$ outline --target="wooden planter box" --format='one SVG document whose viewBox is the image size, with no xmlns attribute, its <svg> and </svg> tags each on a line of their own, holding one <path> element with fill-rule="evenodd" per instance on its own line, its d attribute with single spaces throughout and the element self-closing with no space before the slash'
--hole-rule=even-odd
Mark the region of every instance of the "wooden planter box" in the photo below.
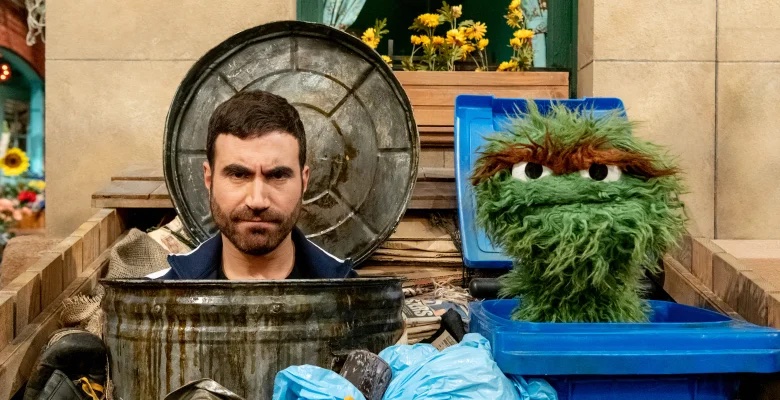
<svg viewBox="0 0 780 400">
<path fill-rule="evenodd" d="M 422 147 L 452 147 L 453 139 L 454 103 L 457 96 L 463 94 L 491 95 L 506 98 L 541 98 L 564 99 L 569 97 L 569 80 L 567 72 L 515 72 L 433 71 L 396 71 L 395 74 L 404 88 L 412 104 L 415 118 L 421 137 Z"/>
</svg>

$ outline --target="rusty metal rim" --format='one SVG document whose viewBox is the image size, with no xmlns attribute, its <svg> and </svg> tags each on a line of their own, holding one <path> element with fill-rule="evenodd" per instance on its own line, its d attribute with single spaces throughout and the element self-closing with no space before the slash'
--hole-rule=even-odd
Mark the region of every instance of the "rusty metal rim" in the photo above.
<svg viewBox="0 0 780 400">
<path fill-rule="evenodd" d="M 221 288 L 228 287 L 232 288 L 283 287 L 310 287 L 314 288 L 331 287 L 352 287 L 379 286 L 391 284 L 401 284 L 403 279 L 396 277 L 372 277 L 367 278 L 325 279 L 300 279 L 278 280 L 212 280 L 154 280 L 141 278 L 129 279 L 100 279 L 99 282 L 105 286 L 112 287 L 132 286 L 134 288 L 179 288 L 183 287 L 202 288 L 216 287 Z"/>
</svg>

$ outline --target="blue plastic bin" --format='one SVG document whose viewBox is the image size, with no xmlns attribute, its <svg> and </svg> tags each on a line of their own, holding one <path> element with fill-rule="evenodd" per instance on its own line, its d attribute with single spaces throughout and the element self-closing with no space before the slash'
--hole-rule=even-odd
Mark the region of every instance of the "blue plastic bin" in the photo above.
<svg viewBox="0 0 780 400">
<path fill-rule="evenodd" d="M 492 300 L 471 303 L 470 331 L 479 333 L 490 340 L 495 361 L 504 373 L 528 378 L 539 377 L 546 379 L 558 392 L 559 400 L 675 400 L 680 399 L 703 400 L 731 400 L 737 391 L 740 373 L 772 373 L 780 371 L 780 331 L 736 320 L 708 310 L 663 301 L 650 301 L 652 311 L 649 323 L 535 323 L 510 320 L 511 311 L 518 305 L 517 300 Z"/>
<path fill-rule="evenodd" d="M 477 150 L 484 142 L 485 136 L 502 130 L 502 126 L 507 120 L 509 115 L 513 115 L 518 111 L 522 112 L 527 111 L 527 99 L 500 99 L 489 96 L 461 95 L 456 98 L 455 105 L 454 137 L 455 147 L 455 175 L 460 229 L 462 242 L 462 253 L 465 266 L 469 268 L 488 268 L 509 269 L 512 265 L 511 260 L 491 244 L 483 230 L 476 226 L 476 211 L 472 187 L 469 179 L 477 156 Z M 543 113 L 549 110 L 553 104 L 560 104 L 572 109 L 580 109 L 590 111 L 596 116 L 616 110 L 625 115 L 625 110 L 622 101 L 616 98 L 586 98 L 571 100 L 533 100 Z"/>
</svg>

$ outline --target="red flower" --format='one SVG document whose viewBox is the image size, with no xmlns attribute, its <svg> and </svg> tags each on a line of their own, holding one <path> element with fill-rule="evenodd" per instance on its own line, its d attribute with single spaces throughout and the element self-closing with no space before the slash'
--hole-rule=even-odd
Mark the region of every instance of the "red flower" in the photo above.
<svg viewBox="0 0 780 400">
<path fill-rule="evenodd" d="M 19 193 L 17 199 L 18 199 L 20 203 L 33 202 L 37 199 L 36 198 L 37 194 L 33 191 L 24 190 Z"/>
</svg>

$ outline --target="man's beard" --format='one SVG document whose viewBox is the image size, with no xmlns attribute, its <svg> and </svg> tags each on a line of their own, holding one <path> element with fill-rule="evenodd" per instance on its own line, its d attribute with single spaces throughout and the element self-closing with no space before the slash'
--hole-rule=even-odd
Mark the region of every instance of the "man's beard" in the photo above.
<svg viewBox="0 0 780 400">
<path fill-rule="evenodd" d="M 255 256 L 265 255 L 276 249 L 279 245 L 290 233 L 298 220 L 302 206 L 302 196 L 298 201 L 293 211 L 288 215 L 269 209 L 259 211 L 243 206 L 229 214 L 220 208 L 210 193 L 210 207 L 213 220 L 220 231 L 237 249 L 243 253 Z M 245 232 L 240 232 L 238 224 L 242 221 L 259 221 L 271 223 L 275 226 L 269 229 L 261 229 L 253 228 Z"/>
</svg>

